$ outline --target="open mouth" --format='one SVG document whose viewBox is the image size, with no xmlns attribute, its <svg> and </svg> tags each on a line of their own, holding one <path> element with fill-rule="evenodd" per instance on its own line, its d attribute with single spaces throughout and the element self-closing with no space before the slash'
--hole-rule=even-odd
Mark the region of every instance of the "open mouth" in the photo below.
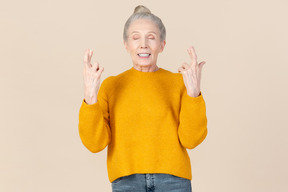
<svg viewBox="0 0 288 192">
<path fill-rule="evenodd" d="M 146 53 L 139 53 L 141 54 L 136 54 L 141 58 L 150 58 L 148 57 L 152 54 Z"/>
</svg>

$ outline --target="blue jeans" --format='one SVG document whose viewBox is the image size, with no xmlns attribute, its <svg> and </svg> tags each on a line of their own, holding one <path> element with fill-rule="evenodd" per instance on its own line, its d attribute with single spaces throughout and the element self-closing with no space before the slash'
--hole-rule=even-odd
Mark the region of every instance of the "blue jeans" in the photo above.
<svg viewBox="0 0 288 192">
<path fill-rule="evenodd" d="M 112 192 L 192 192 L 191 181 L 191 180 L 185 178 L 179 177 L 169 174 L 163 174 L 157 173 L 155 174 L 133 174 L 126 176 L 120 177 L 115 180 L 111 183 L 112 187 Z"/>
</svg>

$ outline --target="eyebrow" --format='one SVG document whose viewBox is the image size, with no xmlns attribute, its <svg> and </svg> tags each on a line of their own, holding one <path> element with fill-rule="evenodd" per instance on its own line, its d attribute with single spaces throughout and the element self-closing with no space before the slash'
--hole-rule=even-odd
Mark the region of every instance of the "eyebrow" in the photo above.
<svg viewBox="0 0 288 192">
<path fill-rule="evenodd" d="M 157 35 L 155 32 L 151 31 L 147 32 L 150 33 L 155 33 L 153 34 Z M 130 34 L 136 33 L 140 33 L 137 31 L 134 31 Z"/>
</svg>

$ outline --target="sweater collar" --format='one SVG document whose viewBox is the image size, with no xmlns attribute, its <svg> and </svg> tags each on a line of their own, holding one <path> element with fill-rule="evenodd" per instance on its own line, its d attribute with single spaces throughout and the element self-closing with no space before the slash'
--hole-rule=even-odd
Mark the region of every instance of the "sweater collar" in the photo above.
<svg viewBox="0 0 288 192">
<path fill-rule="evenodd" d="M 162 72 L 163 69 L 160 67 L 158 67 L 158 70 L 153 72 L 143 72 L 138 70 L 133 67 L 131 67 L 130 69 L 130 73 L 131 72 L 134 74 L 144 76 L 152 76 L 150 75 L 154 76 L 152 75 L 157 75 Z"/>
</svg>

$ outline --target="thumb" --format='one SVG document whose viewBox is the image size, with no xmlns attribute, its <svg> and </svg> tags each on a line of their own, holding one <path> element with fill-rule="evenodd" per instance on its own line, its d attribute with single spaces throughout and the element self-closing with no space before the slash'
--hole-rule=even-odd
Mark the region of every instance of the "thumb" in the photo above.
<svg viewBox="0 0 288 192">
<path fill-rule="evenodd" d="M 94 77 L 97 77 L 98 75 L 98 79 L 101 78 L 102 73 L 104 70 L 104 68 L 103 67 L 99 67 L 99 70 L 95 72 Z"/>
<path fill-rule="evenodd" d="M 99 67 L 99 71 L 101 75 L 104 70 L 104 67 Z"/>
</svg>

